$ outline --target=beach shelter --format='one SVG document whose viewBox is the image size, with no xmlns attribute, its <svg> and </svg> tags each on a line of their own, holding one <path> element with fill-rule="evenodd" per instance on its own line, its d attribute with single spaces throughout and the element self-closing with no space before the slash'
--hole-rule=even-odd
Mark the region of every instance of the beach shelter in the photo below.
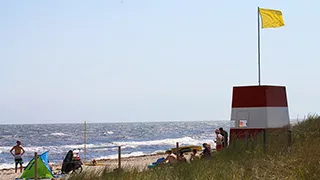
<svg viewBox="0 0 320 180">
<path fill-rule="evenodd" d="M 37 157 L 37 166 L 38 178 L 49 179 L 53 178 L 53 176 L 52 172 L 49 167 L 48 162 L 48 151 L 45 152 Z M 23 173 L 20 178 L 26 178 L 24 179 L 34 178 L 34 170 L 35 159 L 33 158 L 28 164 L 25 168 Z"/>
<path fill-rule="evenodd" d="M 262 85 L 258 86 L 237 86 L 233 87 L 232 107 L 231 114 L 231 121 L 233 122 L 233 126 L 230 129 L 230 142 L 234 139 L 245 139 L 246 134 L 247 132 L 248 137 L 253 137 L 258 134 L 266 130 L 276 130 L 283 129 L 289 126 L 290 124 L 288 105 L 287 99 L 286 86 L 281 86 Z"/>
</svg>

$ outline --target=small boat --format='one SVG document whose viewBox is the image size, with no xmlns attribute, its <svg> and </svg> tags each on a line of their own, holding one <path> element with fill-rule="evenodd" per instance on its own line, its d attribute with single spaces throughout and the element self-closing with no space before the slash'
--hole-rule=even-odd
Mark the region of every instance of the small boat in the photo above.
<svg viewBox="0 0 320 180">
<path fill-rule="evenodd" d="M 178 151 L 180 151 L 184 153 L 187 152 L 192 152 L 194 148 L 195 149 L 198 151 L 201 151 L 202 150 L 202 146 L 179 146 Z M 176 155 L 177 151 L 177 148 L 171 148 L 166 151 L 167 152 L 168 150 L 172 150 L 174 154 L 175 153 Z"/>
</svg>

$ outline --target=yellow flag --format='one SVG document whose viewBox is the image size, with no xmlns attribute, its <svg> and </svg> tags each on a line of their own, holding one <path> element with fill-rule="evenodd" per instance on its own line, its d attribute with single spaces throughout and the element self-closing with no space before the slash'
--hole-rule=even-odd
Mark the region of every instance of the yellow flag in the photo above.
<svg viewBox="0 0 320 180">
<path fill-rule="evenodd" d="M 284 22 L 282 15 L 282 12 L 278 10 L 274 10 L 270 9 L 259 8 L 259 12 L 261 16 L 262 22 L 262 28 L 277 28 L 285 25 Z"/>
</svg>

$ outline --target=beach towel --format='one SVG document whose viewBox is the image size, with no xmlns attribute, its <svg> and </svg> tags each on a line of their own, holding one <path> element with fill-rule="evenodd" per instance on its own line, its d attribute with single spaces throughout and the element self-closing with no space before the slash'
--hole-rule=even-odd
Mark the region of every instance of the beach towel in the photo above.
<svg viewBox="0 0 320 180">
<path fill-rule="evenodd" d="M 158 161 L 153 162 L 153 163 L 148 165 L 147 167 L 149 168 L 153 168 L 160 164 L 165 158 L 163 157 L 158 159 L 156 160 Z"/>
</svg>

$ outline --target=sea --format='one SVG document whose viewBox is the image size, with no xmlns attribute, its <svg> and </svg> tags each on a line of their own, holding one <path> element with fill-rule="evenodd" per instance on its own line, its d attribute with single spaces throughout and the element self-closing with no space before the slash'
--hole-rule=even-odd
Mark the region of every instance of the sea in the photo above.
<svg viewBox="0 0 320 180">
<path fill-rule="evenodd" d="M 176 146 L 177 141 L 180 146 L 189 145 L 197 145 L 201 146 L 204 142 L 208 143 L 215 147 L 213 142 L 215 138 L 214 130 L 218 128 L 223 127 L 228 133 L 230 128 L 231 121 L 215 121 L 157 122 L 112 123 L 87 123 L 86 128 L 86 160 L 99 159 L 116 159 L 118 156 L 118 146 L 121 146 L 121 156 L 125 157 L 147 155 L 159 153 Z M 27 124 L 23 125 L 0 125 L 0 169 L 9 168 L 14 168 L 14 160 L 9 151 L 15 145 L 17 140 L 21 140 L 22 145 L 26 152 L 23 156 L 24 166 L 33 158 L 35 152 L 40 154 L 49 150 L 49 159 L 50 163 L 62 163 L 68 151 L 75 149 L 80 149 L 80 157 L 84 160 L 84 124 Z"/>
</svg>

